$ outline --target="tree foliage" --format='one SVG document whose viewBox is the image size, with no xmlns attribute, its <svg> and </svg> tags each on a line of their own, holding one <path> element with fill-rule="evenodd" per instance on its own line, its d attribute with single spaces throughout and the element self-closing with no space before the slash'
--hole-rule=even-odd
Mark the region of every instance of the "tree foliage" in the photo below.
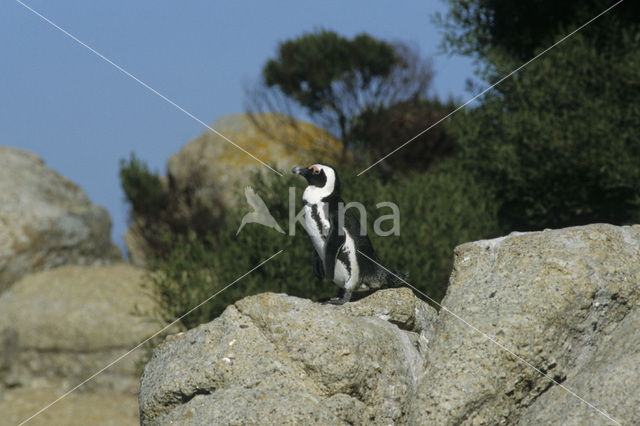
<svg viewBox="0 0 640 426">
<path fill-rule="evenodd" d="M 168 194 L 157 173 L 153 173 L 149 168 L 146 163 L 137 158 L 135 154 L 131 153 L 129 160 L 121 159 L 119 175 L 122 188 L 126 197 L 130 204 L 133 211 L 150 219 L 156 218 L 164 211 L 168 208 L 170 202 Z"/>
<path fill-rule="evenodd" d="M 420 175 L 410 179 L 405 177 L 395 182 L 356 178 L 354 169 L 338 168 L 344 178 L 344 201 L 359 201 L 367 207 L 368 231 L 377 253 L 387 266 L 410 272 L 410 283 L 438 302 L 444 295 L 453 259 L 452 252 L 455 245 L 467 241 L 496 235 L 497 228 L 493 200 L 484 189 L 452 162 L 438 172 Z M 282 250 L 274 259 L 245 277 L 184 319 L 184 326 L 192 327 L 215 318 L 226 306 L 243 297 L 267 291 L 285 293 L 314 300 L 335 296 L 339 289 L 332 282 L 319 280 L 312 274 L 312 245 L 304 229 L 298 224 L 294 236 L 284 235 L 258 224 L 247 224 L 236 237 L 235 232 L 248 208 L 241 202 L 238 208 L 228 212 L 228 217 L 235 219 L 216 236 L 191 235 L 179 238 L 177 244 L 165 255 L 153 262 L 148 282 L 160 305 L 159 315 L 166 320 L 172 320 L 182 315 L 232 282 L 270 256 Z M 252 186 L 263 199 L 276 220 L 287 231 L 289 187 L 296 187 L 296 213 L 302 208 L 301 197 L 305 184 L 296 176 L 278 177 L 255 173 Z M 377 209 L 376 204 L 383 201 L 395 201 L 400 209 L 400 236 L 377 236 L 372 231 L 374 219 L 390 213 L 389 209 Z"/>
<path fill-rule="evenodd" d="M 584 0 L 577 2 L 570 0 L 528 0 L 522 1 L 500 0 L 449 0 L 450 10 L 445 16 L 437 15 L 435 20 L 444 31 L 443 47 L 451 52 L 475 56 L 483 60 L 509 60 L 521 63 L 531 58 L 540 49 L 550 46 L 557 40 L 590 20 L 614 4 L 616 0 Z M 614 45 L 618 39 L 620 29 L 634 27 L 640 23 L 640 2 L 624 1 L 584 29 L 582 36 L 592 41 L 595 46 L 605 47 Z"/>
<path fill-rule="evenodd" d="M 492 188 L 500 205 L 498 215 L 503 230 L 536 230 L 548 227 L 561 227 L 596 222 L 623 224 L 640 220 L 640 110 L 637 103 L 640 85 L 640 5 L 636 2 L 623 2 L 495 88 L 483 98 L 479 107 L 456 116 L 450 131 L 459 145 L 461 161 L 487 186 Z M 539 0 L 519 2 L 500 0 L 451 0 L 449 14 L 437 18 L 445 31 L 444 45 L 449 51 L 475 56 L 480 62 L 483 76 L 491 83 L 616 3 L 609 0 L 589 0 L 581 2 Z"/>
<path fill-rule="evenodd" d="M 461 146 L 465 161 L 487 185 L 492 186 L 501 203 L 499 218 L 505 230 L 534 230 L 550 227 L 562 227 L 597 222 L 624 224 L 640 221 L 640 105 L 637 100 L 640 96 L 640 38 L 638 32 L 623 31 L 615 46 L 606 49 L 580 34 L 500 85 L 495 92 L 484 100 L 482 106 L 457 117 L 453 132 Z"/>
<path fill-rule="evenodd" d="M 262 71 L 263 82 L 249 93 L 248 109 L 250 113 L 277 112 L 287 115 L 295 115 L 296 107 L 302 109 L 318 124 L 349 145 L 349 131 L 352 120 L 363 112 L 405 101 L 425 97 L 430 86 L 433 73 L 429 62 L 421 59 L 416 51 L 405 44 L 399 43 L 393 44 L 378 40 L 366 34 L 360 34 L 351 39 L 345 38 L 332 31 L 323 30 L 308 34 L 280 43 L 276 57 L 267 61 Z"/>
<path fill-rule="evenodd" d="M 456 143 L 449 130 L 449 121 L 443 122 L 425 132 L 425 130 L 455 109 L 453 101 L 443 103 L 436 99 L 414 99 L 383 107 L 365 111 L 353 119 L 349 134 L 356 157 L 367 159 L 367 164 L 379 160 L 407 142 L 412 141 L 378 164 L 386 177 L 411 171 L 425 171 L 435 163 L 453 155 L 456 151 Z"/>
<path fill-rule="evenodd" d="M 375 39 L 365 34 L 360 34 L 351 41 L 331 31 L 322 31 L 315 34 L 306 34 L 296 39 L 284 42 L 279 46 L 278 59 L 269 59 L 262 72 L 268 87 L 277 86 L 287 95 L 292 97 L 312 113 L 316 113 L 328 107 L 338 110 L 340 100 L 333 85 L 339 83 L 361 89 L 365 89 L 377 78 L 386 78 L 390 73 L 396 61 L 396 56 L 393 48 L 390 44 Z"/>
<path fill-rule="evenodd" d="M 162 256 L 168 253 L 179 239 L 194 233 L 201 235 L 217 232 L 224 224 L 224 211 L 218 203 L 212 202 L 206 206 L 196 195 L 197 189 L 203 186 L 203 174 L 201 170 L 193 169 L 184 184 L 179 185 L 170 178 L 163 179 L 132 153 L 128 160 L 121 159 L 119 174 L 122 188 L 130 205 L 130 225 L 149 251 L 151 256 Z"/>
</svg>

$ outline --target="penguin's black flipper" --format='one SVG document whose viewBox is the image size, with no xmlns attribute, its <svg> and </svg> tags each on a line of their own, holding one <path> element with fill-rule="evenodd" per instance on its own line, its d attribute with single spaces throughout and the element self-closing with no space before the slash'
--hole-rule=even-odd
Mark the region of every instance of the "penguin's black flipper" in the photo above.
<svg viewBox="0 0 640 426">
<path fill-rule="evenodd" d="M 317 252 L 315 248 L 313 250 L 313 272 L 315 276 L 321 280 L 325 279 L 324 278 L 324 266 L 322 260 Z"/>
<path fill-rule="evenodd" d="M 328 218 L 329 216 L 330 227 L 325 245 L 325 260 L 324 258 L 325 275 L 329 280 L 333 280 L 334 276 L 336 259 L 339 251 L 346 241 L 346 237 L 343 232 L 339 232 L 339 214 L 337 206 L 333 208 L 329 205 Z"/>
</svg>

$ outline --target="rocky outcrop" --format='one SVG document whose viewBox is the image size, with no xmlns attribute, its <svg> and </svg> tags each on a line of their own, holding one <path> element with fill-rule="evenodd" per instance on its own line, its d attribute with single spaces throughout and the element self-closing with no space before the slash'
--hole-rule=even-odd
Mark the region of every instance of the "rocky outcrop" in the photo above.
<svg viewBox="0 0 640 426">
<path fill-rule="evenodd" d="M 638 335 L 626 334 L 630 324 L 637 326 L 640 295 L 640 227 L 615 227 L 607 225 L 593 225 L 585 227 L 510 236 L 503 239 L 466 244 L 458 248 L 452 284 L 443 303 L 528 362 L 564 387 L 558 386 L 495 345 L 489 346 L 467 327 L 461 328 L 455 318 L 446 319 L 446 312 L 441 322 L 442 336 L 458 336 L 449 343 L 445 338 L 437 339 L 439 346 L 432 352 L 443 356 L 434 360 L 431 386 L 435 381 L 443 391 L 437 399 L 426 401 L 431 413 L 417 418 L 427 422 L 442 412 L 443 395 L 450 394 L 448 412 L 454 422 L 465 419 L 484 421 L 500 420 L 508 423 L 535 424 L 551 422 L 561 424 L 608 424 L 607 417 L 593 408 L 591 404 L 624 424 L 640 416 L 640 394 L 632 378 L 640 373 L 640 342 Z M 447 373 L 446 369 L 456 366 L 471 377 L 462 392 L 450 383 L 460 375 Z M 492 359 L 493 364 L 464 360 L 453 353 L 476 353 L 479 358 Z M 620 373 L 617 377 L 601 380 L 610 372 Z M 636 365 L 624 371 L 619 370 L 629 363 Z"/>
<path fill-rule="evenodd" d="M 541 424 L 608 424 L 606 416 L 572 394 L 567 389 L 625 424 L 640 417 L 640 391 L 633 377 L 640 375 L 640 340 L 625 342 L 631 335 L 622 336 L 632 322 L 637 329 L 640 294 L 640 226 L 620 227 L 601 224 L 560 230 L 510 235 L 502 238 L 465 244 L 456 249 L 454 269 L 446 296 L 441 304 L 478 329 L 474 330 L 446 311 L 441 310 L 436 327 L 436 337 L 429 351 L 428 379 L 422 382 L 411 421 L 422 424 L 432 422 L 493 424 L 498 423 Z M 636 365 L 623 372 L 619 360 Z M 601 380 L 610 371 L 621 375 L 616 378 Z M 544 377 L 532 367 L 559 383 L 561 387 Z M 497 344 L 509 349 L 513 354 L 501 348 Z M 492 343 L 480 331 L 496 342 Z"/>
<path fill-rule="evenodd" d="M 122 256 L 110 238 L 111 221 L 106 210 L 90 202 L 87 196 L 78 186 L 47 167 L 39 157 L 29 152 L 0 145 L 0 293 L 25 274 L 67 264 L 88 264 L 98 262 L 107 263 Z"/>
<path fill-rule="evenodd" d="M 408 289 L 381 291 L 359 303 L 340 307 L 325 306 L 303 299 L 268 293 L 244 299 L 229 308 L 215 321 L 170 338 L 158 349 L 145 369 L 140 396 L 142 423 L 168 424 L 173 421 L 180 422 L 189 419 L 192 424 L 273 424 L 286 423 L 305 424 L 312 422 L 327 424 L 346 422 L 394 422 L 407 413 L 408 405 L 423 371 L 424 348 L 429 339 L 435 311 L 414 297 Z"/>
<path fill-rule="evenodd" d="M 340 307 L 326 306 L 284 295 L 264 294 L 247 298 L 228 308 L 218 319 L 169 338 L 156 349 L 143 374 L 139 402 L 143 424 L 291 423 L 312 424 L 611 424 L 613 419 L 627 425 L 640 418 L 640 330 L 640 226 L 621 227 L 598 225 L 522 234 L 465 244 L 456 248 L 454 269 L 441 312 L 437 314 L 406 289 L 384 290 L 357 302 Z"/>
<path fill-rule="evenodd" d="M 35 387 L 61 381 L 67 384 L 63 388 L 79 383 L 161 328 L 160 324 L 143 316 L 153 311 L 154 303 L 142 287 L 142 270 L 123 264 L 115 264 L 110 266 L 66 266 L 29 275 L 23 278 L 0 296 L 0 387 Z M 85 388 L 124 392 L 137 389 L 139 371 L 135 363 L 145 351 L 141 347 L 85 385 Z"/>
<path fill-rule="evenodd" d="M 209 209 L 212 215 L 221 215 L 225 206 L 235 205 L 241 188 L 248 184 L 253 172 L 274 173 L 262 164 L 225 139 L 209 130 L 188 143 L 178 152 L 171 156 L 168 162 L 166 183 L 173 192 L 188 194 L 190 205 L 173 207 L 177 211 L 187 210 L 195 206 L 203 206 Z M 332 162 L 342 154 L 342 143 L 333 138 L 325 131 L 311 124 L 276 114 L 258 114 L 253 117 L 261 123 L 259 128 L 246 114 L 225 116 L 215 121 L 211 126 L 237 145 L 277 170 L 287 172 L 295 165 L 326 161 Z M 125 235 L 125 243 L 132 263 L 144 267 L 149 250 L 143 236 L 141 218 L 133 217 L 133 223 Z M 266 133 L 258 130 L 265 127 Z"/>
</svg>

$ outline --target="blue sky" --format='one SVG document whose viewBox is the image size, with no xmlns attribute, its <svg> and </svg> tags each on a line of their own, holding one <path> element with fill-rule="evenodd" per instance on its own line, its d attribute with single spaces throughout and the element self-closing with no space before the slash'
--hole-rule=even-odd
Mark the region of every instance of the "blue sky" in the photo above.
<svg viewBox="0 0 640 426">
<path fill-rule="evenodd" d="M 289 1 L 112 1 L 107 2 L 23 0 L 30 6 L 207 123 L 227 114 L 243 112 L 244 86 L 256 81 L 264 62 L 274 55 L 279 42 L 319 28 L 326 28 L 350 37 L 362 32 L 390 41 L 399 40 L 415 44 L 423 55 L 434 58 L 434 90 L 442 99 L 452 95 L 460 99 L 471 97 L 464 89 L 466 80 L 473 76 L 473 64 L 469 58 L 439 54 L 440 34 L 429 18 L 436 11 L 446 12 L 446 4 L 439 0 L 407 1 L 333 1 L 321 2 Z M 31 150 L 43 158 L 48 166 L 80 185 L 94 202 L 107 207 L 113 221 L 112 239 L 122 247 L 128 211 L 118 180 L 118 161 L 133 151 L 155 170 L 164 172 L 167 158 L 204 130 L 203 126 L 147 90 L 30 12 L 15 1 L 0 1 L 0 41 L 2 62 L 0 68 L 0 144 Z"/>
</svg>

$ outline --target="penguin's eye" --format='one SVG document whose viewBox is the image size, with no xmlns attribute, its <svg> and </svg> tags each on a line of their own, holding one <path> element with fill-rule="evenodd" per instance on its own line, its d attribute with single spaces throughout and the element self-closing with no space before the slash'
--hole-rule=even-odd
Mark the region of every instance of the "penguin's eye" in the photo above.
<svg viewBox="0 0 640 426">
<path fill-rule="evenodd" d="M 313 169 L 313 174 L 316 175 L 320 174 L 320 170 L 318 169 Z"/>
</svg>

